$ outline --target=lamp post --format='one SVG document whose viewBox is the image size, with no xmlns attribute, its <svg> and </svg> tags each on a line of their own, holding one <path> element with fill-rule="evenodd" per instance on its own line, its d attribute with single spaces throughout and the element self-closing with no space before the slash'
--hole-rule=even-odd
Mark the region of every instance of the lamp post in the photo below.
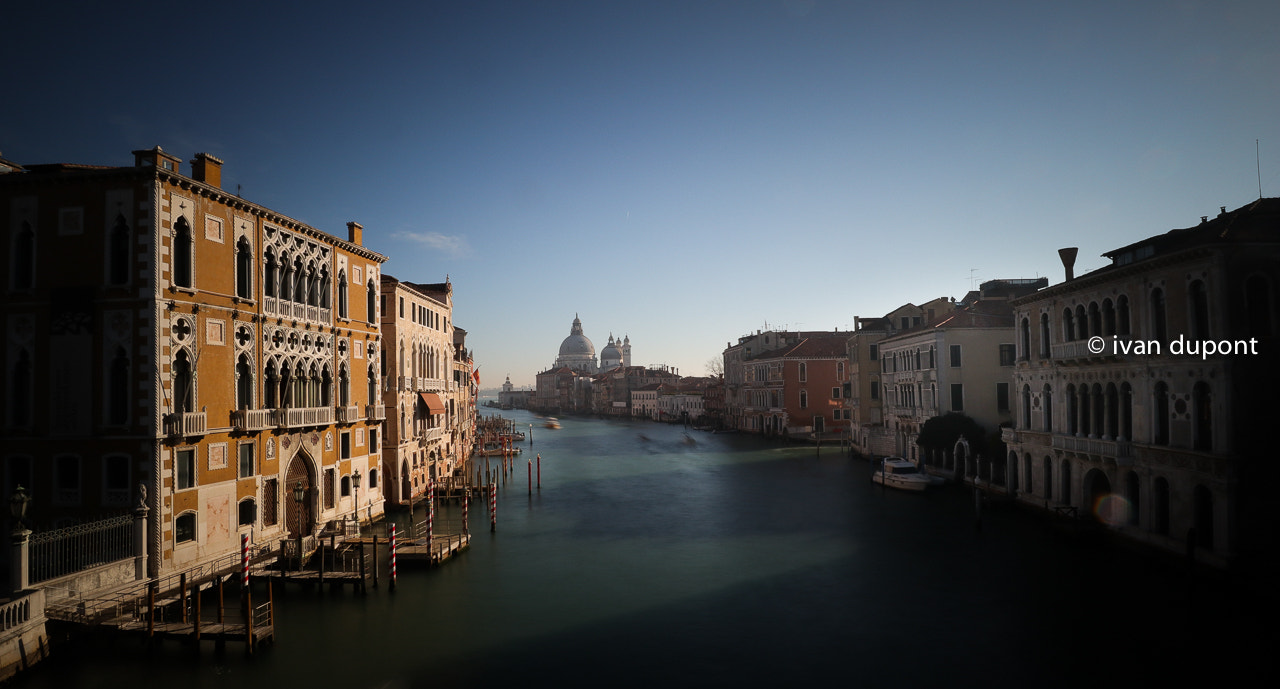
<svg viewBox="0 0 1280 689">
<path fill-rule="evenodd" d="M 12 533 L 12 550 L 10 560 L 11 569 L 10 580 L 13 592 L 17 593 L 26 589 L 29 581 L 29 570 L 28 561 L 29 557 L 28 544 L 31 532 L 24 527 L 23 521 L 31 498 L 22 486 L 18 484 L 10 500 L 10 509 L 14 522 Z"/>
<path fill-rule="evenodd" d="M 354 494 L 354 518 L 357 538 L 360 537 L 359 510 L 359 506 L 358 495 L 362 476 L 357 468 L 352 475 Z"/>
<path fill-rule="evenodd" d="M 300 479 L 296 484 L 293 493 L 298 512 L 298 529 L 297 544 L 299 571 L 302 569 L 303 545 L 303 516 L 304 506 L 303 504 L 306 492 Z"/>
</svg>

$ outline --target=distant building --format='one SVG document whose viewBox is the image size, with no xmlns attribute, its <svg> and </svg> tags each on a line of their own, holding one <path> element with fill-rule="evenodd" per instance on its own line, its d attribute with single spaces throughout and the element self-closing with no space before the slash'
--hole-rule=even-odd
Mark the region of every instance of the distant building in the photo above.
<svg viewBox="0 0 1280 689">
<path fill-rule="evenodd" d="M 830 432 L 844 433 L 844 391 L 848 373 L 847 332 L 802 332 L 768 331 L 745 337 L 725 351 L 726 410 L 730 420 L 740 430 L 766 435 L 795 438 L 810 438 Z"/>
<path fill-rule="evenodd" d="M 1009 492 L 1026 504 L 1091 513 L 1131 538 L 1214 563 L 1274 561 L 1280 545 L 1276 522 L 1278 464 L 1273 460 L 1274 381 L 1279 379 L 1277 289 L 1280 284 L 1280 199 L 1267 197 L 1189 228 L 1154 236 L 1104 254 L 1112 263 L 1082 276 L 1073 276 L 1074 248 L 1066 254 L 1067 280 L 1014 301 L 1018 361 L 1013 377 L 1014 427 L 1004 432 Z M 1205 353 L 1204 342 L 1230 354 Z"/>
<path fill-rule="evenodd" d="M 498 404 L 503 408 L 509 408 L 520 409 L 529 408 L 531 399 L 534 395 L 534 391 L 526 389 L 522 390 L 516 390 L 510 380 L 508 375 L 499 392 Z"/>
</svg>

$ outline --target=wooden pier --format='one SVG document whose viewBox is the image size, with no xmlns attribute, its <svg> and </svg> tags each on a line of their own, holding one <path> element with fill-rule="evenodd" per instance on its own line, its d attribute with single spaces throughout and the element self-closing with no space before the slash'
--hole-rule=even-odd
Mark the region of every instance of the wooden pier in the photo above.
<svg viewBox="0 0 1280 689">
<path fill-rule="evenodd" d="M 402 562 L 416 562 L 425 563 L 431 566 L 439 566 L 451 557 L 469 548 L 471 538 L 469 534 L 435 534 L 428 545 L 425 538 L 417 539 L 410 539 L 397 546 L 397 558 Z"/>
</svg>

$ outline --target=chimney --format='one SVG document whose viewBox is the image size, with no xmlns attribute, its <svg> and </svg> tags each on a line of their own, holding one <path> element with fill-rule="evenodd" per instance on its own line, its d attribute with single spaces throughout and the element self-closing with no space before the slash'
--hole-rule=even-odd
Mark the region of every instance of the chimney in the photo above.
<svg viewBox="0 0 1280 689">
<path fill-rule="evenodd" d="M 1074 265 L 1078 251 L 1078 247 L 1071 247 L 1059 249 L 1058 253 L 1065 269 L 1065 280 L 1068 281 L 1074 279 Z"/>
<path fill-rule="evenodd" d="M 354 221 L 352 221 L 347 223 L 349 234 L 349 241 L 354 244 L 358 245 L 362 245 L 362 225 Z"/>
<path fill-rule="evenodd" d="M 135 157 L 135 167 L 145 167 L 143 166 L 155 167 L 177 173 L 179 172 L 180 159 L 165 152 L 158 145 L 150 149 L 132 151 Z"/>
<path fill-rule="evenodd" d="M 191 162 L 192 178 L 197 181 L 205 183 L 216 188 L 221 188 L 221 170 L 223 161 L 207 153 L 197 153 Z"/>
</svg>

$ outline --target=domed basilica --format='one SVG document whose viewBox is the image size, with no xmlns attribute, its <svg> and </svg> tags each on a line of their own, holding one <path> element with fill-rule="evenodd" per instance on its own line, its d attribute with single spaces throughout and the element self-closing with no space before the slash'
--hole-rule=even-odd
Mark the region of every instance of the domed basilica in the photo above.
<svg viewBox="0 0 1280 689">
<path fill-rule="evenodd" d="M 575 315 L 570 334 L 562 343 L 555 364 L 555 368 L 566 367 L 578 372 L 590 374 L 606 371 L 621 366 L 629 366 L 631 359 L 631 347 L 628 336 L 616 341 L 610 333 L 608 343 L 601 352 L 598 366 L 595 348 L 591 340 L 584 335 L 581 320 Z"/>
</svg>

